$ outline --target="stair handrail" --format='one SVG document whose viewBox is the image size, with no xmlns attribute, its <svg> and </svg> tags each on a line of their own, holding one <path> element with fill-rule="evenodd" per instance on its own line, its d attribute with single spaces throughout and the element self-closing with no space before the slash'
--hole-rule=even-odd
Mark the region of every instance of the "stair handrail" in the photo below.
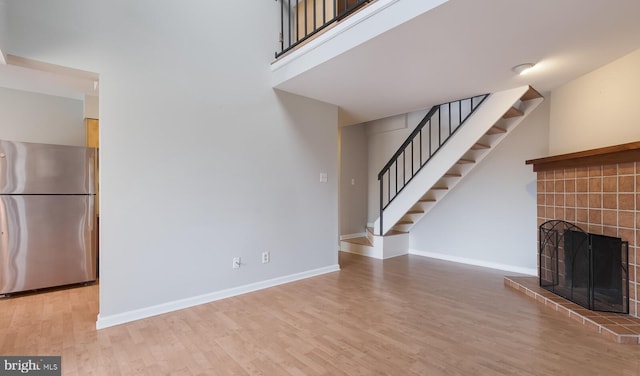
<svg viewBox="0 0 640 376">
<path fill-rule="evenodd" d="M 380 183 L 380 235 L 384 235 L 383 220 L 384 211 L 398 195 L 457 131 L 484 101 L 490 94 L 485 94 L 444 103 L 432 107 L 381 170 L 377 176 Z M 423 129 L 428 125 L 428 157 L 423 160 Z M 406 174 L 406 153 L 410 146 L 411 152 L 411 175 L 407 181 Z M 417 169 L 414 168 L 414 144 L 416 139 L 419 139 L 419 165 Z M 448 115 L 447 124 L 448 134 L 442 139 L 442 115 L 445 109 Z M 433 119 L 438 114 L 438 137 L 437 144 L 433 145 Z M 452 104 L 457 106 L 458 123 L 453 126 L 451 114 Z M 398 190 L 398 166 L 400 157 L 402 157 L 402 185 Z M 391 182 L 391 168 L 395 165 L 395 180 L 394 185 L 395 191 L 392 197 Z M 385 205 L 384 194 L 384 178 L 387 174 L 387 200 Z M 469 103 L 469 110 L 463 114 L 463 103 Z"/>
</svg>

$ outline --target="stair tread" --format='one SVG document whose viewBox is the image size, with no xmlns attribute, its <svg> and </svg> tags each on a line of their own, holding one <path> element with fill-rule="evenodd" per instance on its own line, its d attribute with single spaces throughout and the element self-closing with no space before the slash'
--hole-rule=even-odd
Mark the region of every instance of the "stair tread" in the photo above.
<svg viewBox="0 0 640 376">
<path fill-rule="evenodd" d="M 506 130 L 497 126 L 493 125 L 486 133 L 487 135 L 491 135 L 503 133 L 506 133 Z"/>
<path fill-rule="evenodd" d="M 422 210 L 410 210 L 405 213 L 407 214 L 424 214 L 424 211 Z"/>
<path fill-rule="evenodd" d="M 401 220 L 396 223 L 396 225 L 401 225 L 414 224 L 414 222 L 410 220 Z"/>
<path fill-rule="evenodd" d="M 435 186 L 430 189 L 431 190 L 448 190 L 448 187 L 444 186 Z"/>
<path fill-rule="evenodd" d="M 539 98 L 543 98 L 543 96 L 536 90 L 532 87 L 530 85 L 528 90 L 521 98 L 522 101 L 527 101 L 533 99 Z"/>
<path fill-rule="evenodd" d="M 357 238 L 345 239 L 341 241 L 349 243 L 354 244 L 369 246 L 373 246 L 373 245 L 369 240 L 367 237 L 359 237 Z"/>
<path fill-rule="evenodd" d="M 491 148 L 491 146 L 486 144 L 480 143 L 475 143 L 471 148 L 471 150 L 474 150 L 487 149 Z"/>
<path fill-rule="evenodd" d="M 457 163 L 460 164 L 464 164 L 475 163 L 475 160 L 463 158 L 459 159 Z"/>
<path fill-rule="evenodd" d="M 409 232 L 403 231 L 393 229 L 389 231 L 385 234 L 385 236 L 389 236 L 398 235 L 406 234 Z"/>
<path fill-rule="evenodd" d="M 442 176 L 447 177 L 462 177 L 462 174 L 458 173 L 446 173 Z"/>
<path fill-rule="evenodd" d="M 421 199 L 417 201 L 419 202 L 436 202 L 436 199 L 428 198 L 426 199 Z"/>
<path fill-rule="evenodd" d="M 510 107 L 507 111 L 503 116 L 504 119 L 512 118 L 515 117 L 522 116 L 525 114 L 521 111 L 514 107 Z"/>
</svg>

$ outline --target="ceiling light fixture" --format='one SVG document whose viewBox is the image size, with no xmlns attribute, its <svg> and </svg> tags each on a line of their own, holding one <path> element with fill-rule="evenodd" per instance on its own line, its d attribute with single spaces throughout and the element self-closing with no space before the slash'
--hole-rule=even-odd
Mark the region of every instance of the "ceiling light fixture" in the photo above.
<svg viewBox="0 0 640 376">
<path fill-rule="evenodd" d="M 520 64 L 513 67 L 512 70 L 513 71 L 518 74 L 521 75 L 525 74 L 528 71 L 532 68 L 533 68 L 535 64 L 531 63 L 522 63 L 524 64 Z"/>
</svg>

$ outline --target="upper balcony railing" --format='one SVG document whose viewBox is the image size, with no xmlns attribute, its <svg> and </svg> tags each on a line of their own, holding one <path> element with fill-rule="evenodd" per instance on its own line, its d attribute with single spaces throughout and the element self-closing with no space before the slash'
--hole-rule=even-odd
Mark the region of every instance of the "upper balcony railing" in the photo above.
<svg viewBox="0 0 640 376">
<path fill-rule="evenodd" d="M 281 3 L 280 22 L 281 28 L 279 37 L 280 47 L 280 52 L 276 51 L 275 56 L 277 58 L 309 39 L 330 25 L 339 21 L 354 12 L 363 5 L 372 0 L 275 0 Z"/>
</svg>

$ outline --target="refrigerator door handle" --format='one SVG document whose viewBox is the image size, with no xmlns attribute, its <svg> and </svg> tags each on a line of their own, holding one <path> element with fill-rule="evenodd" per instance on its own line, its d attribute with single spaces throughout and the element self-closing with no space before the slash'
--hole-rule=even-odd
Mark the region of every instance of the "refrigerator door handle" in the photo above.
<svg viewBox="0 0 640 376">
<path fill-rule="evenodd" d="M 95 197 L 94 195 L 89 195 L 88 198 L 88 213 L 89 231 L 93 231 L 94 227 L 95 215 L 94 213 Z"/>
</svg>

